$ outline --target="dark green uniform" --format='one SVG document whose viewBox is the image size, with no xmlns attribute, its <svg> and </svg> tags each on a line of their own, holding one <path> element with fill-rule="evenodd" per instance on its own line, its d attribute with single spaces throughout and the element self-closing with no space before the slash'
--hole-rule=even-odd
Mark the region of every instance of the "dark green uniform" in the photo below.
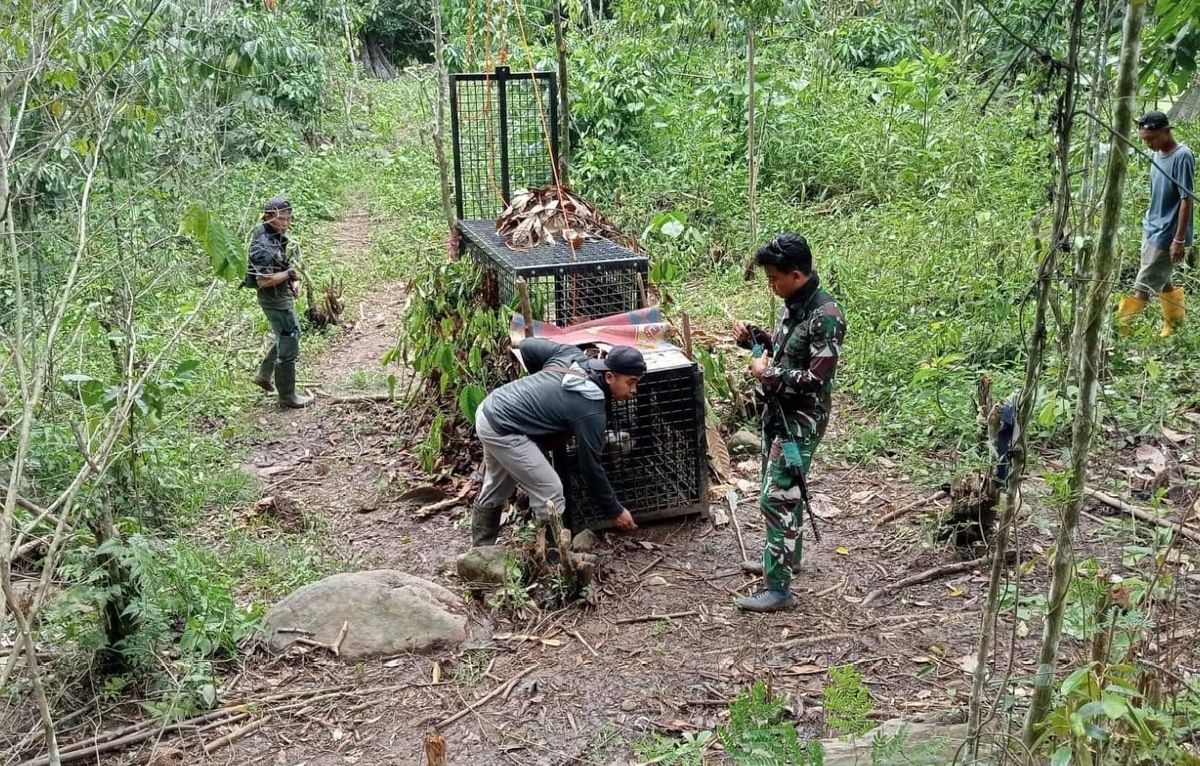
<svg viewBox="0 0 1200 766">
<path fill-rule="evenodd" d="M 256 288 L 258 302 L 271 327 L 275 340 L 259 367 L 257 378 L 269 381 L 274 376 L 281 394 L 294 389 L 295 367 L 299 352 L 301 335 L 298 317 L 294 309 L 294 296 L 289 282 L 270 287 L 257 287 L 257 277 L 276 274 L 290 269 L 290 258 L 288 254 L 289 239 L 264 222 L 254 230 L 249 253 L 248 282 Z"/>
<path fill-rule="evenodd" d="M 840 308 L 826 292 L 821 289 L 815 271 L 808 282 L 780 308 L 776 329 L 765 349 L 771 360 L 760 381 L 767 406 L 763 426 L 764 459 L 760 503 L 767 527 L 763 558 L 764 579 L 769 589 L 786 591 L 794 568 L 798 564 L 802 545 L 801 529 L 806 509 L 799 479 L 788 470 L 782 458 L 782 441 L 793 439 L 799 447 L 803 475 L 807 475 L 814 454 L 827 427 L 832 407 L 832 392 L 837 364 L 847 325 Z"/>
</svg>

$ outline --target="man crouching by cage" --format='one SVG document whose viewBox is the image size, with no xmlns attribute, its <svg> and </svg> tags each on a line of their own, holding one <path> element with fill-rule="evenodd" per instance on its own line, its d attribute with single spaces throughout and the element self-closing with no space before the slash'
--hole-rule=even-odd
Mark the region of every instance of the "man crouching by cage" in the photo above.
<svg viewBox="0 0 1200 766">
<path fill-rule="evenodd" d="M 763 575 L 765 587 L 753 595 L 739 599 L 736 606 L 746 611 L 769 612 L 789 608 L 795 604 L 788 584 L 801 559 L 804 515 L 809 506 L 806 479 L 813 457 L 829 421 L 835 372 L 847 325 L 840 307 L 820 286 L 808 242 L 798 234 L 784 232 L 756 251 L 756 263 L 762 268 L 772 292 L 784 301 L 773 336 L 753 324 L 739 321 L 733 326 L 737 344 L 752 351 L 750 375 L 758 381 L 757 392 L 765 408 L 762 427 L 763 459 L 760 507 L 766 519 L 766 538 L 761 562 L 742 562 L 745 570 Z"/>
<path fill-rule="evenodd" d="M 484 479 L 472 510 L 472 547 L 494 545 L 499 535 L 502 511 L 518 485 L 526 492 L 537 521 L 547 523 L 546 510 L 551 504 L 561 516 L 566 506 L 563 484 L 544 453 L 552 447 L 561 445 L 574 436 L 578 467 L 597 507 L 622 531 L 637 529 L 631 513 L 619 504 L 600 460 L 606 428 L 606 399 L 627 400 L 636 394 L 638 381 L 647 369 L 642 353 L 631 346 L 616 346 L 602 359 L 591 359 L 577 347 L 529 337 L 518 347 L 529 374 L 496 389 L 486 397 L 476 411 L 476 430 L 483 447 Z"/>
</svg>

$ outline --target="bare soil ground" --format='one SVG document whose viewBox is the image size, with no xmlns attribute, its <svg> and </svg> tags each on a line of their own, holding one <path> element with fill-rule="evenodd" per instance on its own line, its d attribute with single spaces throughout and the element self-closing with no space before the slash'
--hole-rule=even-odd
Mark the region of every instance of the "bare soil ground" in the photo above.
<svg viewBox="0 0 1200 766">
<path fill-rule="evenodd" d="M 726 719 L 728 703 L 747 683 L 770 678 L 774 692 L 789 695 L 791 714 L 806 735 L 823 736 L 822 693 L 829 667 L 850 662 L 864 675 L 876 708 L 872 716 L 958 720 L 964 716 L 987 571 L 969 570 L 896 591 L 864 606 L 867 593 L 920 571 L 963 559 L 962 553 L 932 544 L 931 526 L 919 513 L 876 529 L 878 516 L 931 493 L 907 481 L 896 464 L 849 465 L 818 456 L 812 484 L 823 539 L 806 539 L 803 568 L 792 584 L 800 606 L 780 615 L 746 615 L 734 610 L 732 598 L 753 591 L 756 579 L 739 571 L 740 552 L 733 525 L 692 519 L 651 526 L 629 535 L 607 534 L 593 602 L 523 618 L 488 608 L 483 598 L 466 592 L 445 565 L 468 545 L 461 506 L 418 521 L 400 498 L 409 488 L 429 482 L 415 467 L 412 422 L 424 416 L 383 403 L 318 404 L 304 411 L 263 411 L 262 436 L 249 467 L 262 477 L 264 495 L 290 497 L 307 516 L 325 519 L 344 552 L 348 569 L 397 568 L 438 582 L 467 595 L 472 636 L 462 648 L 425 656 L 409 655 L 351 665 L 318 650 L 277 658 L 253 652 L 221 691 L 225 704 L 289 693 L 301 696 L 259 702 L 249 722 L 266 721 L 246 733 L 247 719 L 210 730 L 178 732 L 141 747 L 103 762 L 216 764 L 423 764 L 425 735 L 437 727 L 453 764 L 635 764 L 632 744 L 657 731 L 668 735 L 714 727 Z M 320 391 L 343 392 L 394 343 L 405 293 L 402 284 L 382 285 L 346 313 L 356 320 L 324 358 L 310 362 Z M 1197 548 L 1184 545 L 1171 573 L 1187 580 L 1175 612 L 1179 668 L 1196 670 L 1200 643 L 1186 638 L 1200 614 L 1200 584 L 1190 562 Z M 1018 547 L 1032 567 L 1022 578 L 1023 593 L 1045 593 L 1049 578 L 1044 556 L 1053 541 L 1033 482 Z M 757 556 L 764 530 L 755 505 L 758 459 L 741 455 L 731 484 L 713 490 L 714 506 L 723 504 L 727 488 L 742 496 L 736 514 L 751 559 Z M 1122 563 L 1122 541 L 1106 534 L 1108 510 L 1091 503 L 1080 538 L 1079 556 L 1100 556 L 1114 573 L 1131 574 Z M 1026 636 L 1011 639 L 1012 623 L 1001 623 L 999 671 L 1010 665 L 1013 678 L 1033 675 L 1040 623 L 1034 619 Z M 350 215 L 336 231 L 348 255 L 370 237 L 362 213 Z M 1068 641 L 1062 662 L 1074 665 L 1086 657 L 1088 647 Z M 1166 446 L 1171 460 L 1188 463 L 1195 442 Z M 1174 508 L 1190 508 L 1196 496 L 1180 489 L 1169 498 Z M 620 620 L 676 612 L 675 619 L 620 624 Z M 448 495 L 456 493 L 462 476 L 442 479 Z M 826 440 L 842 439 L 846 425 L 836 423 Z M 217 739 L 231 733 L 238 737 L 226 746 Z"/>
</svg>

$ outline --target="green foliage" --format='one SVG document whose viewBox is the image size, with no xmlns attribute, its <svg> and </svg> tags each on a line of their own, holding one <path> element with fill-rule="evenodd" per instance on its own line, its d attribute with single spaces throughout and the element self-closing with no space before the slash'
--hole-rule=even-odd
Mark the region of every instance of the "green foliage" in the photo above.
<svg viewBox="0 0 1200 766">
<path fill-rule="evenodd" d="M 729 723 L 718 728 L 717 737 L 728 756 L 741 766 L 766 766 L 779 763 L 797 764 L 797 766 L 819 766 L 823 761 L 819 742 L 801 743 L 793 724 L 782 719 L 787 700 L 783 696 L 772 696 L 765 682 L 759 681 L 731 702 Z"/>
<path fill-rule="evenodd" d="M 1179 92 L 1186 89 L 1192 77 L 1197 71 L 1197 58 L 1200 52 L 1200 8 L 1194 0 L 1157 0 L 1153 8 L 1153 13 L 1157 18 L 1146 43 L 1146 49 L 1149 54 L 1144 60 L 1141 78 L 1144 85 L 1155 86 L 1160 92 L 1170 89 Z"/>
<path fill-rule="evenodd" d="M 684 732 L 678 740 L 656 733 L 646 740 L 634 743 L 634 750 L 640 760 L 651 760 L 664 766 L 703 766 L 704 761 L 703 754 L 714 737 L 713 731 Z"/>
<path fill-rule="evenodd" d="M 481 274 L 470 260 L 450 261 L 429 259 L 421 262 L 412 283 L 413 289 L 403 320 L 403 332 L 396 347 L 384 359 L 385 363 L 403 360 L 425 381 L 431 393 L 450 404 L 463 422 L 473 423 L 475 410 L 489 390 L 504 379 L 511 364 L 506 357 L 508 345 L 508 309 L 492 310 L 481 307 Z"/>
<path fill-rule="evenodd" d="M 231 232 L 218 220 L 199 204 L 191 204 L 183 216 L 180 227 L 180 234 L 195 238 L 203 250 L 208 254 L 213 272 L 217 276 L 229 282 L 238 282 L 245 276 L 247 265 L 247 255 L 235 240 Z"/>
<path fill-rule="evenodd" d="M 1092 662 L 1076 669 L 1065 678 L 1059 688 L 1055 708 L 1048 714 L 1039 744 L 1051 755 L 1051 764 L 1079 764 L 1083 766 L 1105 763 L 1176 763 L 1183 753 L 1165 733 L 1171 732 L 1171 717 L 1146 705 L 1139 687 L 1139 672 L 1133 665 Z"/>
<path fill-rule="evenodd" d="M 837 733 L 845 735 L 858 735 L 873 728 L 867 717 L 873 709 L 873 703 L 860 673 L 851 664 L 829 668 L 830 683 L 823 689 L 823 705 L 827 725 Z"/>
</svg>

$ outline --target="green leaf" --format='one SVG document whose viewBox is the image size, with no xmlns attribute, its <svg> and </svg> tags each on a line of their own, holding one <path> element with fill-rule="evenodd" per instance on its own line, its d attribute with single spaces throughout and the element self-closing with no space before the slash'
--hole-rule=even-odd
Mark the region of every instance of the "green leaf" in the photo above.
<svg viewBox="0 0 1200 766">
<path fill-rule="evenodd" d="M 1092 670 L 1094 663 L 1089 663 L 1072 672 L 1061 684 L 1060 691 L 1064 696 L 1069 695 L 1077 689 L 1083 681 L 1088 678 Z"/>
<path fill-rule="evenodd" d="M 194 203 L 186 211 L 180 225 L 179 234 L 193 237 L 208 255 L 214 275 L 231 282 L 241 281 L 247 268 L 246 256 L 230 231 L 201 205 Z"/>
<path fill-rule="evenodd" d="M 462 389 L 459 396 L 459 406 L 464 419 L 473 424 L 475 420 L 475 412 L 486 396 L 486 392 L 483 387 L 477 384 L 469 384 Z"/>
<path fill-rule="evenodd" d="M 1073 751 L 1072 747 L 1068 744 L 1064 744 L 1056 750 L 1050 762 L 1050 766 L 1068 766 L 1071 762 Z"/>
</svg>

